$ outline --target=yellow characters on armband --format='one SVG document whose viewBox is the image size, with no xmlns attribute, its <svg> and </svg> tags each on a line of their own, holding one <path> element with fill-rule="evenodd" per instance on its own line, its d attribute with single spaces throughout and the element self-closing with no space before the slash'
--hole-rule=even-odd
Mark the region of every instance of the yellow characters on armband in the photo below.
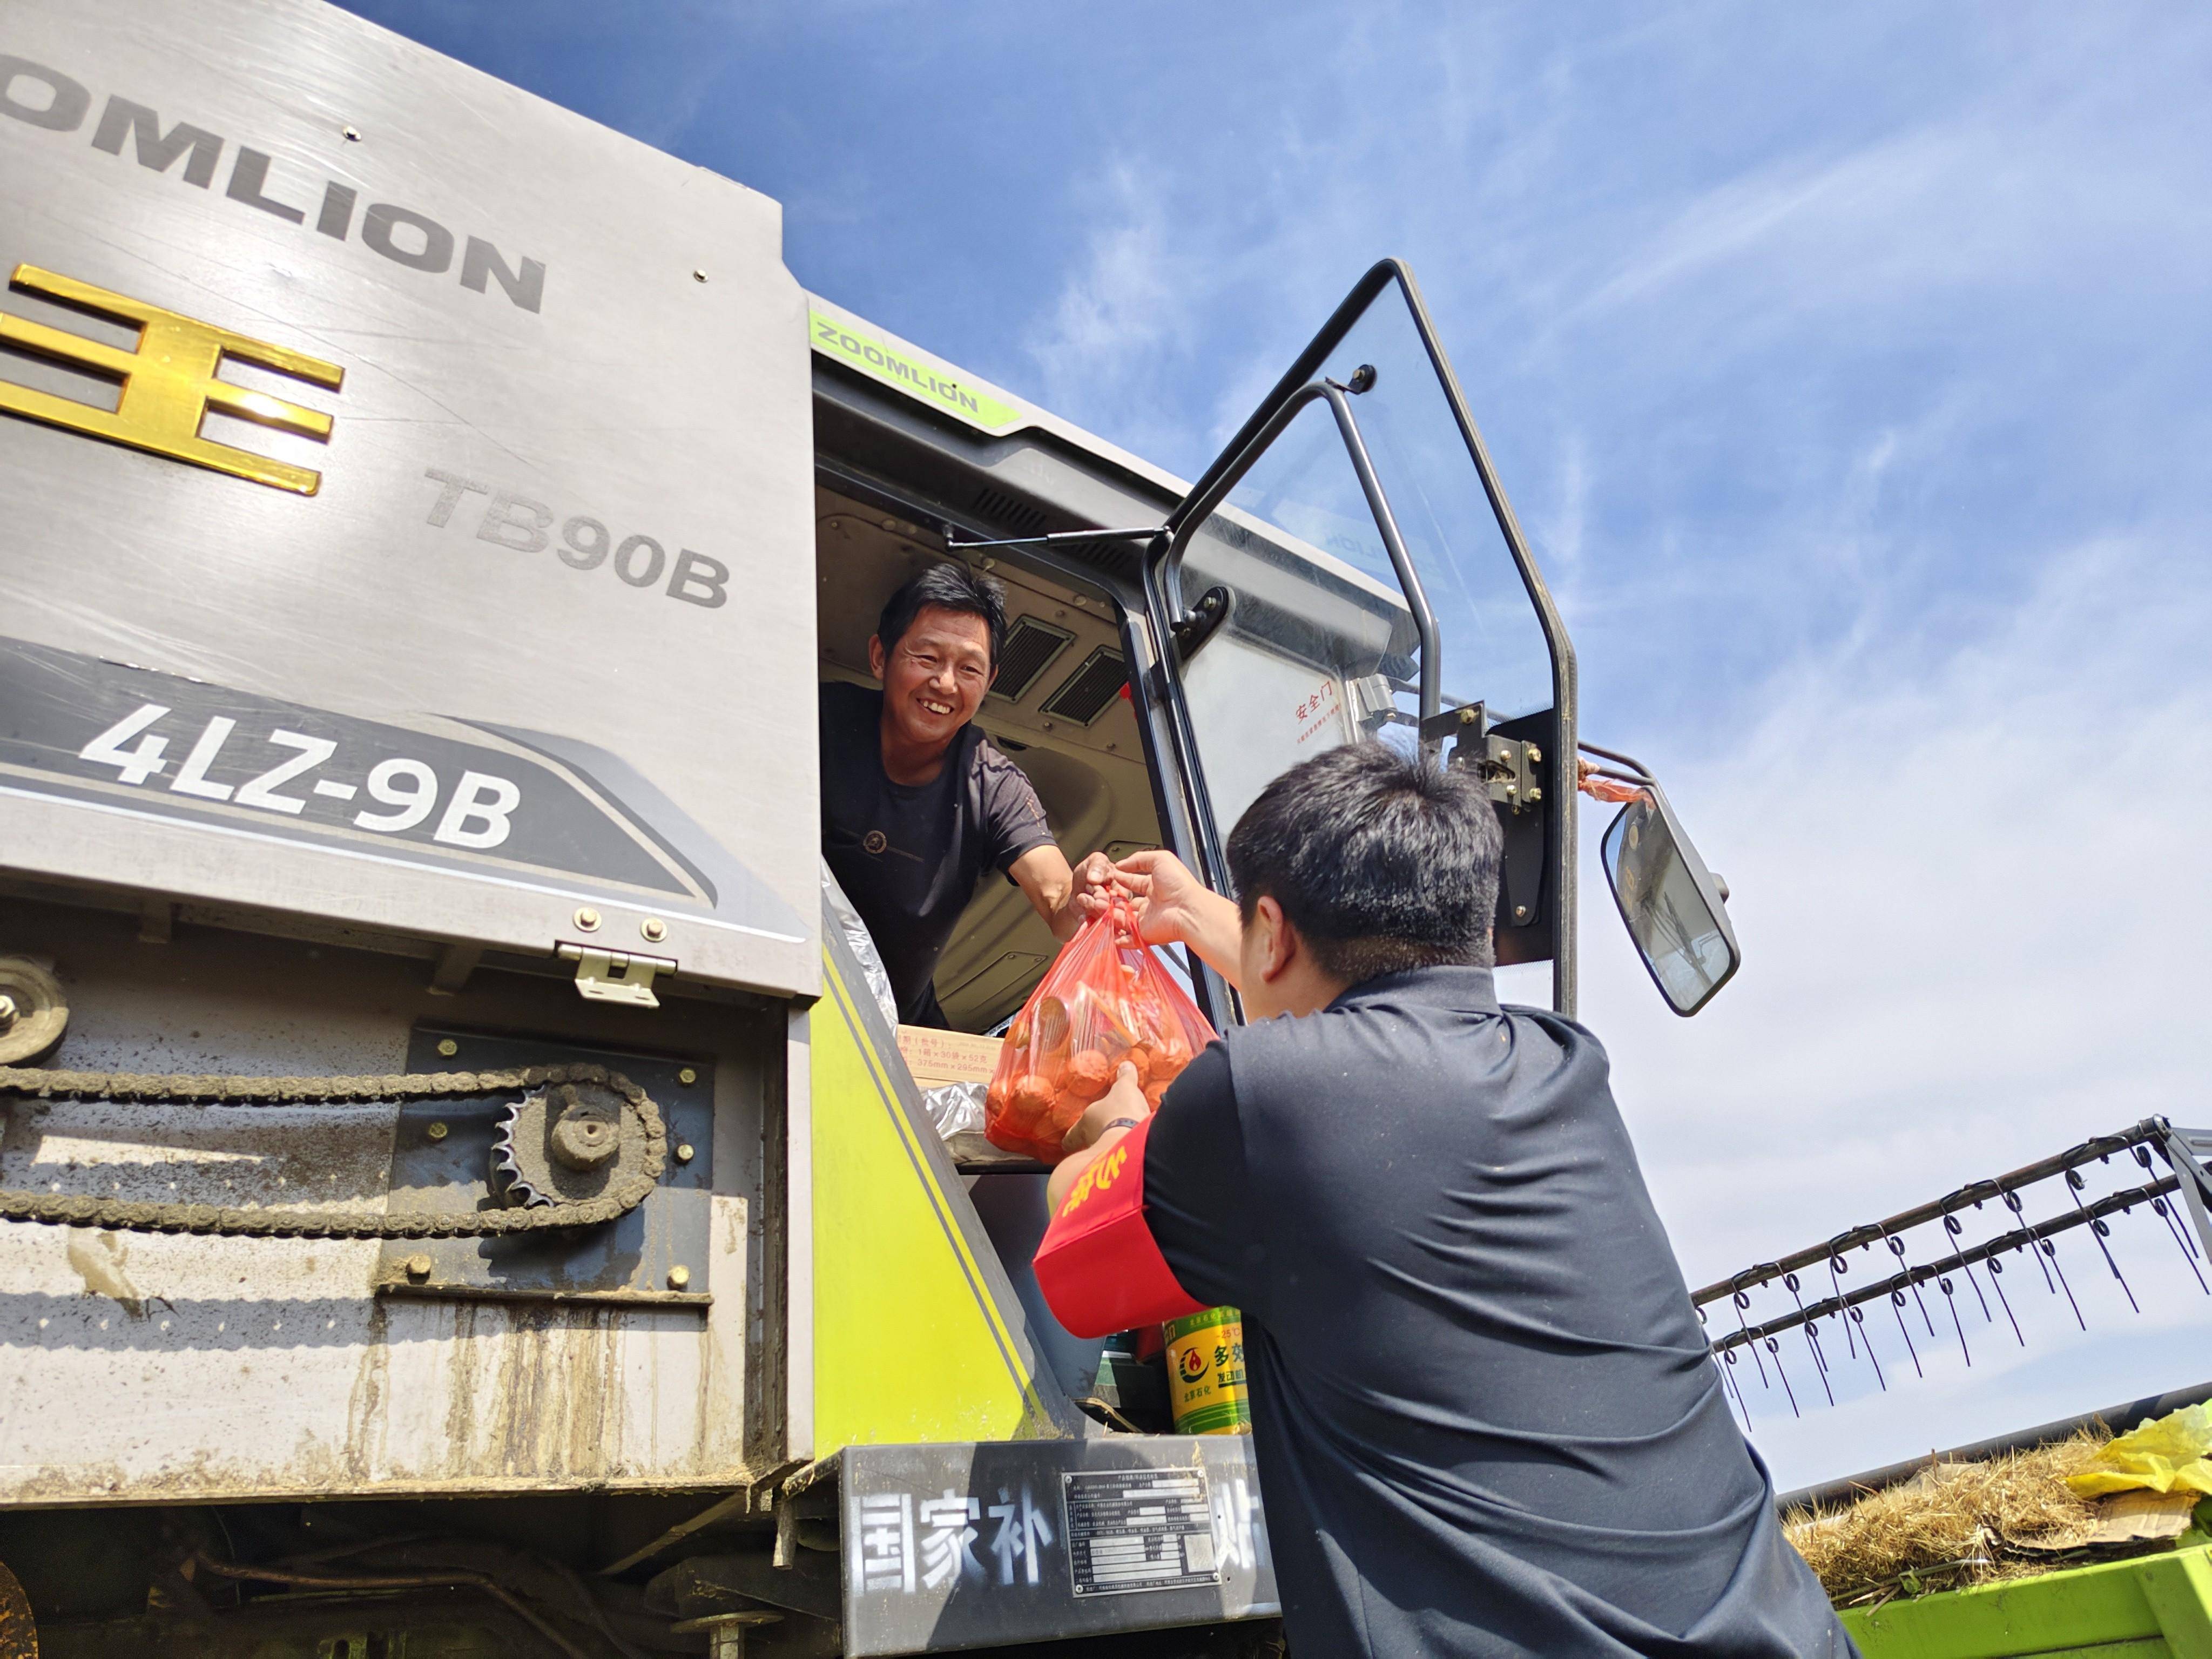
<svg viewBox="0 0 2212 1659">
<path fill-rule="evenodd" d="M 1073 1188 L 1061 1206 L 1059 1214 L 1061 1218 L 1068 1217 L 1094 1193 L 1103 1191 L 1111 1186 L 1127 1163 L 1128 1149 L 1125 1145 L 1117 1145 L 1111 1152 L 1096 1161 L 1079 1176 Z"/>
</svg>

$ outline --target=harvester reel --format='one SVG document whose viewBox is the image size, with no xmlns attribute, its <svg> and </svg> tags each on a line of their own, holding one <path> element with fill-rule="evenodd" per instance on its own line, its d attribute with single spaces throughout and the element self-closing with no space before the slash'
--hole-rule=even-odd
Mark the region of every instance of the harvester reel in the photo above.
<svg viewBox="0 0 2212 1659">
<path fill-rule="evenodd" d="M 491 1152 L 493 1184 L 507 1206 L 533 1207 L 598 1197 L 624 1168 L 635 1169 L 646 1157 L 645 1133 L 633 1114 L 624 1113 L 623 1096 L 604 1085 L 586 1082 L 559 1085 L 530 1092 L 504 1111 Z"/>
</svg>

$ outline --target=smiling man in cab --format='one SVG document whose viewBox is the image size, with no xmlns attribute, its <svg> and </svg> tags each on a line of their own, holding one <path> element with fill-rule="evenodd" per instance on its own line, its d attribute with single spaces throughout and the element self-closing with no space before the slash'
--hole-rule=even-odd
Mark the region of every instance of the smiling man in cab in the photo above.
<svg viewBox="0 0 2212 1659">
<path fill-rule="evenodd" d="M 996 581 L 948 561 L 913 577 L 888 599 L 869 644 L 870 665 L 883 690 L 825 683 L 820 695 L 822 836 L 824 857 L 882 954 L 902 1024 L 945 1026 L 932 981 L 938 961 L 981 877 L 995 869 L 1018 886 L 1058 939 L 1066 940 L 1080 925 L 1079 896 L 1111 879 L 1112 865 L 1095 852 L 1074 869 L 1053 839 L 1042 804 L 1027 778 L 973 723 L 995 676 L 1006 623 L 1004 595 Z"/>
</svg>

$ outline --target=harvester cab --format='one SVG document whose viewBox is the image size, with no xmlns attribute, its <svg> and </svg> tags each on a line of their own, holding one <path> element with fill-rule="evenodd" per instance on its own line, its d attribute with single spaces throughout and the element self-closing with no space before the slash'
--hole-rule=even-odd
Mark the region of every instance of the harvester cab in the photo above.
<svg viewBox="0 0 2212 1659">
<path fill-rule="evenodd" d="M 1210 1651 L 1262 1630 L 1277 1602 L 1256 1480 L 1242 1437 L 1172 1434 L 1137 1365 L 1055 1325 L 1026 1265 L 1043 1226 L 1043 1172 L 932 1117 L 923 1050 L 882 1008 L 823 876 L 815 718 L 823 683 L 864 680 L 877 607 L 902 577 L 949 556 L 1004 580 L 1012 623 L 981 725 L 1032 781 L 1070 854 L 1165 845 L 1221 882 L 1220 841 L 1267 778 L 1323 747 L 1373 733 L 1481 771 L 1506 830 L 1498 959 L 1551 964 L 1554 1004 L 1574 1008 L 1577 736 L 1573 655 L 1407 270 L 1376 265 L 1194 487 L 800 289 L 782 263 L 777 204 L 312 0 L 16 0 L 0 20 L 0 1632 L 20 1604 L 52 1652 L 154 1642 L 211 1656 L 385 1651 L 908 1653 L 1177 1628 L 1147 1651 Z M 1735 963 L 1721 899 L 1644 769 L 1614 756 L 1607 872 L 1669 1003 L 1692 1012 Z M 1018 1007 L 1056 947 L 1014 889 L 988 881 L 964 913 L 935 982 L 957 1033 L 981 1042 Z M 1200 969 L 1194 985 L 1218 1024 L 1237 1010 Z"/>
<path fill-rule="evenodd" d="M 1222 883 L 1221 837 L 1268 779 L 1310 753 L 1363 734 L 1412 745 L 1483 775 L 1505 832 L 1505 856 L 1494 927 L 1499 965 L 1550 963 L 1552 1005 L 1571 1014 L 1577 1006 L 1576 799 L 1580 781 L 1574 653 L 1409 269 L 1389 259 L 1367 273 L 1170 517 L 1147 551 L 1147 618 L 1174 645 L 1160 681 L 1183 770 L 1194 781 L 1194 833 L 1210 876 Z M 1644 768 L 1594 749 L 1625 808 L 1607 834 L 1606 865 L 1632 939 L 1671 1007 L 1686 1016 L 1708 1002 L 1741 960 L 1719 891 Z"/>
</svg>

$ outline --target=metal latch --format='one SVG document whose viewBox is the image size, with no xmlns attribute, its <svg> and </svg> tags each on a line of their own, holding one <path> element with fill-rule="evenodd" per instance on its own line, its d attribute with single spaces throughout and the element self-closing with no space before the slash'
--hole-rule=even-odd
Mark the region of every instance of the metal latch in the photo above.
<svg viewBox="0 0 2212 1659">
<path fill-rule="evenodd" d="M 559 958 L 577 963 L 575 982 L 580 994 L 586 999 L 617 1002 L 641 1007 L 658 1007 L 660 1002 L 651 988 L 653 980 L 660 975 L 674 975 L 678 965 L 676 960 L 563 942 L 556 947 Z"/>
<path fill-rule="evenodd" d="M 1353 724 L 1370 732 L 1401 717 L 1398 714 L 1390 680 L 1381 673 L 1349 678 L 1346 682 L 1346 696 Z"/>
<path fill-rule="evenodd" d="M 1172 624 L 1171 631 L 1176 662 L 1186 668 L 1200 647 L 1231 619 L 1236 607 L 1236 596 L 1231 589 L 1218 585 L 1207 589 L 1187 615 Z"/>
</svg>

